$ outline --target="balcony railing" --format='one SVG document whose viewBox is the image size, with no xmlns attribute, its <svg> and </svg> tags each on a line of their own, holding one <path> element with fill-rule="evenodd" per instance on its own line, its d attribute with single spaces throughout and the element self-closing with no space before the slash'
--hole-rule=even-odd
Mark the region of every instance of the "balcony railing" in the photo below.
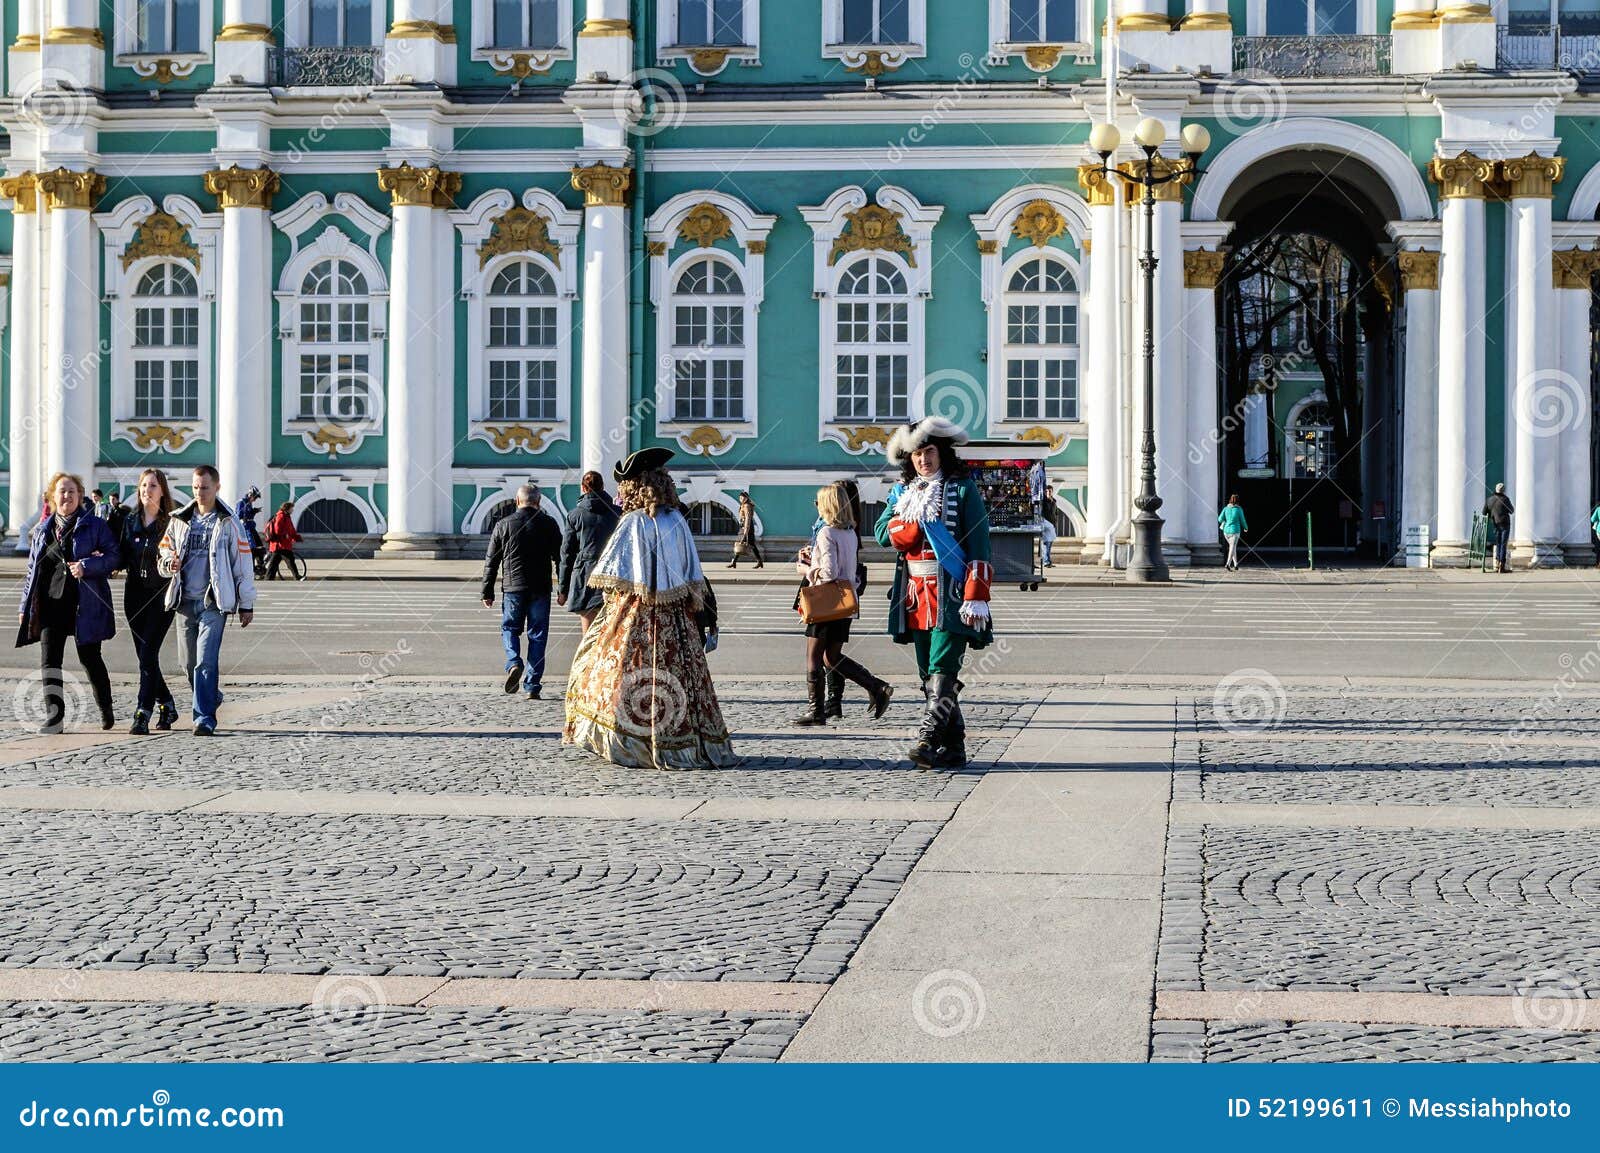
<svg viewBox="0 0 1600 1153">
<path fill-rule="evenodd" d="M 1391 41 L 1388 35 L 1308 35 L 1234 37 L 1234 71 L 1262 73 L 1281 79 L 1387 75 L 1390 71 Z"/>
<path fill-rule="evenodd" d="M 286 87 L 373 87 L 380 83 L 383 51 L 381 47 L 356 46 L 352 47 L 312 47 L 275 49 L 272 55 L 272 85 Z"/>
<path fill-rule="evenodd" d="M 1498 28 L 1497 67 L 1504 70 L 1568 70 L 1576 72 L 1600 72 L 1600 35 L 1564 32 L 1558 25 L 1541 25 L 1516 23 Z"/>
</svg>

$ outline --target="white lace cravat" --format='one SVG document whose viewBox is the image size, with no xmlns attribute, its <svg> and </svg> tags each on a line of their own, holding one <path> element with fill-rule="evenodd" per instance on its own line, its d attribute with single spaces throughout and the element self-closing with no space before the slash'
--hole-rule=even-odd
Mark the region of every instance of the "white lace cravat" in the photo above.
<svg viewBox="0 0 1600 1153">
<path fill-rule="evenodd" d="M 942 518 L 943 504 L 943 488 L 942 473 L 931 477 L 914 479 L 907 487 L 900 497 L 894 513 L 900 521 L 914 523 L 926 523 Z"/>
</svg>

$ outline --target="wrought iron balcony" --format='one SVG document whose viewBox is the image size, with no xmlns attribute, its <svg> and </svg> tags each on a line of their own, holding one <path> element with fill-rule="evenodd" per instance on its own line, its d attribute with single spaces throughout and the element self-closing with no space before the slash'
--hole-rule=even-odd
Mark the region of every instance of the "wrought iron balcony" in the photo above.
<svg viewBox="0 0 1600 1153">
<path fill-rule="evenodd" d="M 1566 70 L 1582 73 L 1600 71 L 1600 35 L 1564 32 L 1559 25 L 1514 23 L 1498 27 L 1497 67 L 1503 70 Z"/>
<path fill-rule="evenodd" d="M 271 84 L 286 87 L 373 87 L 381 82 L 383 48 L 374 46 L 354 46 L 350 47 L 315 47 L 274 49 L 272 56 Z"/>
<path fill-rule="evenodd" d="M 1388 35 L 1329 35 L 1234 37 L 1234 72 L 1262 73 L 1280 79 L 1387 75 L 1390 71 L 1391 41 Z"/>
</svg>

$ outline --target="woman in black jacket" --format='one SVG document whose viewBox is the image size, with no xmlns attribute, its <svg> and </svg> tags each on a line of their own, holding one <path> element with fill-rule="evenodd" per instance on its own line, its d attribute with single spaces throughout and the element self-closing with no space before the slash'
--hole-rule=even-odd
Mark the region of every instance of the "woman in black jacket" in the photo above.
<svg viewBox="0 0 1600 1153">
<path fill-rule="evenodd" d="M 589 470 L 581 479 L 581 496 L 566 521 L 557 578 L 557 604 L 578 615 L 586 632 L 603 602 L 603 593 L 588 587 L 589 576 L 614 531 L 620 514 L 604 490 L 602 474 Z"/>
<path fill-rule="evenodd" d="M 150 468 L 140 474 L 136 503 L 122 520 L 120 538 L 121 563 L 125 571 L 124 608 L 139 665 L 140 677 L 137 704 L 130 734 L 148 735 L 153 715 L 158 730 L 170 730 L 177 717 L 175 703 L 160 666 L 160 651 L 174 618 L 174 611 L 164 606 L 170 579 L 158 571 L 159 544 L 166 531 L 173 503 L 167 479 L 161 470 Z"/>
</svg>

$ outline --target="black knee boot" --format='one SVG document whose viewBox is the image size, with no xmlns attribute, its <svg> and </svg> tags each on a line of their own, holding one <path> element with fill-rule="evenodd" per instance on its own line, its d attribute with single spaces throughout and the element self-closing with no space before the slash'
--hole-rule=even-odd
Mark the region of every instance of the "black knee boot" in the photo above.
<svg viewBox="0 0 1600 1153">
<path fill-rule="evenodd" d="M 936 767 L 941 756 L 956 698 L 956 678 L 945 674 L 934 674 L 928 678 L 925 710 L 917 738 L 906 755 L 917 767 L 928 768 Z"/>
<path fill-rule="evenodd" d="M 889 705 L 893 690 L 887 683 L 875 677 L 864 667 L 850 658 L 841 656 L 830 671 L 830 675 L 836 673 L 862 687 L 868 694 L 868 715 L 873 719 L 881 718 Z"/>
<path fill-rule="evenodd" d="M 825 715 L 828 719 L 843 719 L 842 704 L 845 680 L 844 676 L 835 669 L 829 669 L 826 673 L 826 693 L 824 709 Z"/>
<path fill-rule="evenodd" d="M 966 728 L 960 705 L 959 694 L 964 685 L 956 678 L 951 678 L 950 706 L 946 726 L 941 738 L 940 747 L 934 768 L 960 768 L 968 764 L 964 744 Z"/>
<path fill-rule="evenodd" d="M 825 674 L 821 672 L 808 672 L 806 678 L 808 701 L 807 709 L 796 716 L 791 723 L 798 726 L 813 726 L 826 725 L 823 700 Z"/>
</svg>

